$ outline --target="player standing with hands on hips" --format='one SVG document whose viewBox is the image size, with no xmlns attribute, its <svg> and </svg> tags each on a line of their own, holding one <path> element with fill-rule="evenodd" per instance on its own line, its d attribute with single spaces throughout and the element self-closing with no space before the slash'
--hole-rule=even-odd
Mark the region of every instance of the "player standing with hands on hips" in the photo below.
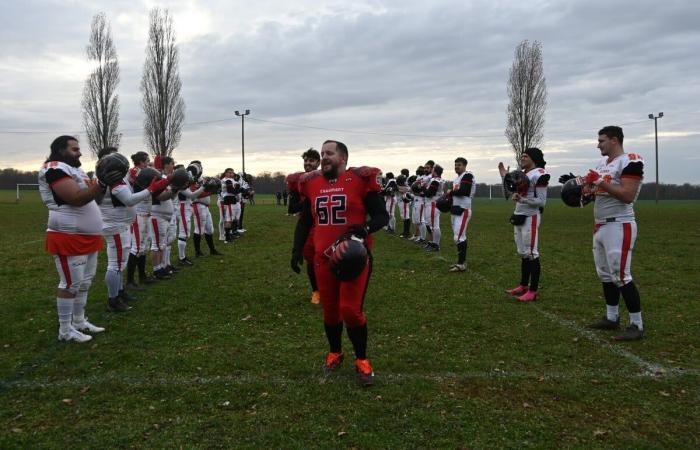
<svg viewBox="0 0 700 450">
<path fill-rule="evenodd" d="M 381 188 L 381 170 L 369 167 L 347 168 L 348 150 L 344 143 L 329 140 L 323 143 L 321 154 L 321 170 L 307 173 L 301 176 L 298 184 L 300 194 L 303 199 L 301 215 L 296 227 L 291 262 L 292 269 L 299 274 L 303 258 L 303 248 L 310 228 L 314 226 L 315 272 L 322 303 L 324 326 L 330 349 L 324 364 L 324 371 L 328 373 L 340 367 L 344 357 L 341 344 L 344 323 L 356 356 L 355 367 L 360 385 L 367 386 L 374 384 L 374 373 L 366 354 L 368 337 L 366 320 L 363 310 L 364 298 L 372 269 L 371 247 L 373 242 L 370 234 L 386 226 L 389 218 L 383 201 L 379 194 Z"/>
</svg>

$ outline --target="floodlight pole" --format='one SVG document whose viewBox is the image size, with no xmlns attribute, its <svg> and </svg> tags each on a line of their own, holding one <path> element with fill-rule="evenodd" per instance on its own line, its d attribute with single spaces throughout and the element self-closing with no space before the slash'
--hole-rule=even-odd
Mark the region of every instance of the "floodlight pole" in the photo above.
<svg viewBox="0 0 700 450">
<path fill-rule="evenodd" d="M 250 114 L 250 110 L 246 109 L 244 113 L 239 112 L 241 111 L 236 110 L 235 113 L 236 116 L 240 116 L 242 120 L 241 123 L 241 136 L 242 156 L 242 172 L 245 173 L 245 166 L 244 137 L 244 122 L 245 116 Z"/>
<path fill-rule="evenodd" d="M 658 129 L 657 120 L 663 117 L 665 113 L 661 112 L 656 117 L 653 113 L 648 115 L 649 119 L 653 119 L 655 126 L 655 156 L 656 172 L 655 195 L 655 203 L 659 204 L 658 203 L 659 195 L 659 175 L 658 152 Z"/>
</svg>

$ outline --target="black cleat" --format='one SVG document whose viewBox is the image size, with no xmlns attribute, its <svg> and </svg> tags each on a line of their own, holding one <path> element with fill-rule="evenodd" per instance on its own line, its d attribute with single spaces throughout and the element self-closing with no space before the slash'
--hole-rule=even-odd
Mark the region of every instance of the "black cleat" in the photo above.
<svg viewBox="0 0 700 450">
<path fill-rule="evenodd" d="M 630 341 L 639 340 L 644 337 L 644 331 L 639 329 L 636 324 L 630 324 L 622 333 L 614 338 L 617 341 Z"/>
<path fill-rule="evenodd" d="M 107 310 L 111 312 L 119 313 L 128 311 L 131 307 L 125 304 L 119 297 L 117 297 L 108 299 Z"/>
<path fill-rule="evenodd" d="M 184 258 L 179 260 L 179 265 L 182 266 L 192 266 L 194 265 L 192 261 L 188 258 L 186 257 Z"/>
<path fill-rule="evenodd" d="M 617 321 L 611 321 L 605 316 L 599 320 L 589 324 L 587 328 L 602 330 L 615 330 L 619 329 L 620 325 L 620 320 L 618 316 Z"/>
</svg>

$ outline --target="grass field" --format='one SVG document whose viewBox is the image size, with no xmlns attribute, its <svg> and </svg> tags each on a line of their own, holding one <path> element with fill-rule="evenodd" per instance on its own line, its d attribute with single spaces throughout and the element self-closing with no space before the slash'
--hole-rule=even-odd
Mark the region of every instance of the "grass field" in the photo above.
<svg viewBox="0 0 700 450">
<path fill-rule="evenodd" d="M 585 324 L 604 313 L 604 303 L 590 253 L 592 208 L 571 209 L 552 198 L 543 219 L 540 244 L 543 270 L 540 302 L 519 305 L 501 292 L 518 282 L 519 266 L 508 221 L 512 205 L 501 200 L 476 202 L 469 232 L 468 273 L 446 273 L 455 256 L 448 231 L 443 231 L 443 249 L 440 255 L 426 253 L 413 244 L 381 232 L 376 239 L 374 272 L 365 305 L 370 333 L 369 354 L 379 381 L 370 390 L 356 387 L 351 363 L 328 379 L 321 378 L 320 365 L 327 349 L 318 307 L 308 303 L 307 280 L 287 268 L 294 218 L 285 216 L 282 208 L 263 204 L 246 209 L 246 236 L 231 246 L 220 245 L 226 256 L 201 258 L 171 279 L 148 289 L 129 313 L 116 315 L 105 312 L 104 255 L 87 306 L 91 321 L 108 329 L 86 345 L 58 343 L 54 293 L 58 278 L 51 258 L 42 249 L 47 212 L 34 192 L 15 205 L 13 191 L 0 192 L 0 322 L 0 448 L 561 448 L 700 448 L 700 258 L 696 255 L 700 236 L 700 202 L 638 203 L 639 235 L 632 268 L 641 294 L 647 337 L 641 342 L 613 344 L 611 332 L 587 332 Z M 442 230 L 450 229 L 445 215 Z"/>
</svg>

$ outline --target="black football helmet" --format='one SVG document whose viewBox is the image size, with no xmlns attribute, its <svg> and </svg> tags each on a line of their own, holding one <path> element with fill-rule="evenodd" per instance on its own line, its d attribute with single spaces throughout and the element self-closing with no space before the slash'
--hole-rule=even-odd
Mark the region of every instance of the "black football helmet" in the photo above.
<svg viewBox="0 0 700 450">
<path fill-rule="evenodd" d="M 202 164 L 197 161 L 193 161 L 188 165 L 186 170 L 190 172 L 191 173 L 194 180 L 199 180 L 199 179 L 202 175 L 203 171 Z"/>
<path fill-rule="evenodd" d="M 362 272 L 367 264 L 368 258 L 368 253 L 366 248 L 362 239 L 350 234 L 347 234 L 342 236 L 323 253 L 329 258 L 331 271 L 335 277 L 342 281 L 350 281 L 358 277 Z"/>
<path fill-rule="evenodd" d="M 186 188 L 190 185 L 192 180 L 192 176 L 190 172 L 185 169 L 181 168 L 174 171 L 171 178 L 171 184 L 174 188 L 178 190 L 182 190 Z"/>
<path fill-rule="evenodd" d="M 222 183 L 220 179 L 215 177 L 208 178 L 207 177 L 204 181 L 203 185 L 206 192 L 212 193 L 216 193 L 221 192 Z"/>
<path fill-rule="evenodd" d="M 517 193 L 521 195 L 526 195 L 529 188 L 530 182 L 528 178 L 523 171 L 519 170 L 516 170 L 506 173 L 503 180 L 503 186 L 505 191 L 510 194 Z"/>
<path fill-rule="evenodd" d="M 439 211 L 444 212 L 449 212 L 451 209 L 453 205 L 453 200 L 452 196 L 448 193 L 441 196 L 436 202 L 436 206 Z"/>
<path fill-rule="evenodd" d="M 96 165 L 95 175 L 99 181 L 105 184 L 110 185 L 124 178 L 129 170 L 129 162 L 126 157 L 118 153 L 114 152 L 106 155 L 99 159 Z"/>
<path fill-rule="evenodd" d="M 561 198 L 566 205 L 572 207 L 582 207 L 594 200 L 594 194 L 584 194 L 583 189 L 584 182 L 581 177 L 576 177 L 567 181 L 566 181 L 562 187 L 561 194 Z"/>
<path fill-rule="evenodd" d="M 161 178 L 161 173 L 157 170 L 151 167 L 146 166 L 140 169 L 136 177 L 135 183 L 133 187 L 135 192 L 139 192 L 147 188 L 153 180 L 154 178 L 159 179 Z"/>
</svg>

